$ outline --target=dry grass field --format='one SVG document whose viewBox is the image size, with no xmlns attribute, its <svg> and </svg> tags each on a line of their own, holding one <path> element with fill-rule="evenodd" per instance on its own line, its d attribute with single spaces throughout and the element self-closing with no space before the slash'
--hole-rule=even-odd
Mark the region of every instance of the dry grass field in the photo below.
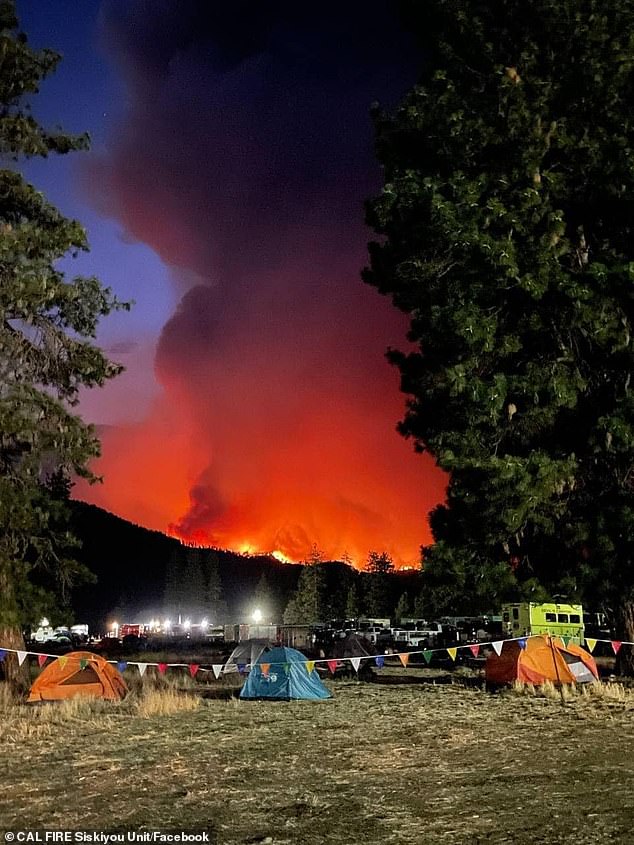
<svg viewBox="0 0 634 845">
<path fill-rule="evenodd" d="M 634 693 L 617 685 L 603 685 L 568 697 L 564 705 L 553 688 L 539 691 L 513 690 L 494 695 L 458 684 L 432 684 L 433 673 L 413 669 L 412 684 L 362 684 L 352 680 L 329 682 L 335 697 L 325 702 L 245 702 L 235 699 L 201 698 L 164 682 L 136 681 L 134 691 L 120 704 L 74 701 L 55 705 L 17 706 L 0 694 L 0 757 L 1 763 L 0 828 L 7 830 L 207 831 L 216 844 L 323 845 L 327 843 L 432 843 L 436 844 L 528 843 L 626 843 L 634 840 Z"/>
</svg>

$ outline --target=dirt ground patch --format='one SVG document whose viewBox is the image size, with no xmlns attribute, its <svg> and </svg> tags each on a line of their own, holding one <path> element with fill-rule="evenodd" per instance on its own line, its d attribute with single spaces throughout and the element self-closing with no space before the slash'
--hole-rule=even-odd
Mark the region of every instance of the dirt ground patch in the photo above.
<svg viewBox="0 0 634 845">
<path fill-rule="evenodd" d="M 488 843 L 624 843 L 631 840 L 634 817 L 634 698 L 573 700 L 564 704 L 548 697 L 507 693 L 491 695 L 480 689 L 447 684 L 380 685 L 345 681 L 329 683 L 335 697 L 324 702 L 256 702 L 204 699 L 196 709 L 145 717 L 128 705 L 93 706 L 50 718 L 23 707 L 3 718 L 0 733 L 1 780 L 0 827 L 4 830 L 70 829 L 120 831 L 208 831 L 216 845 L 246 843 L 321 845 L 327 843 L 450 843 L 454 845 Z"/>
</svg>

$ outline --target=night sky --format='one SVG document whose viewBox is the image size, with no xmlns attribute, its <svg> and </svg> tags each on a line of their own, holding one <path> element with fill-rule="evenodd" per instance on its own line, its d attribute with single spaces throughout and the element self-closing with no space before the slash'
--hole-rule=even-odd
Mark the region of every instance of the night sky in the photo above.
<svg viewBox="0 0 634 845">
<path fill-rule="evenodd" d="M 135 299 L 134 310 L 104 320 L 98 342 L 128 369 L 123 376 L 82 398 L 81 413 L 100 427 L 104 453 L 95 470 L 104 475 L 103 486 L 76 486 L 74 493 L 132 521 L 194 541 L 240 550 L 278 551 L 296 561 L 306 556 L 314 542 L 333 559 L 346 552 L 361 566 L 369 550 L 389 551 L 399 565 L 418 563 L 420 544 L 430 541 L 426 512 L 443 497 L 444 479 L 428 457 L 420 457 L 395 431 L 406 401 L 398 389 L 398 373 L 385 362 L 385 348 L 405 345 L 407 320 L 359 278 L 371 233 L 363 224 L 363 201 L 381 188 L 381 171 L 374 157 L 370 104 L 394 105 L 416 78 L 420 60 L 395 18 L 396 3 L 362 0 L 313 4 L 163 0 L 18 0 L 19 19 L 33 47 L 50 47 L 64 54 L 61 66 L 34 101 L 34 112 L 47 124 L 91 133 L 91 152 L 26 165 L 27 177 L 68 215 L 80 219 L 88 231 L 92 252 L 64 265 L 72 272 L 95 273 L 123 299 Z"/>
</svg>

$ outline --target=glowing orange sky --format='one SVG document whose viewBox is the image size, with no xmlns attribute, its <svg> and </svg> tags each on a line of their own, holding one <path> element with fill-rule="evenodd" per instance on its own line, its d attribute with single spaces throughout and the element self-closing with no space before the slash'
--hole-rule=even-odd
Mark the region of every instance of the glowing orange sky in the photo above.
<svg viewBox="0 0 634 845">
<path fill-rule="evenodd" d="M 126 239 L 147 245 L 171 272 L 173 288 L 156 299 L 179 303 L 157 336 L 141 338 L 145 350 L 156 347 L 153 370 L 155 400 L 137 371 L 105 391 L 120 411 L 115 424 L 103 430 L 103 457 L 95 469 L 106 477 L 103 487 L 77 486 L 75 494 L 143 525 L 221 547 L 280 552 L 296 561 L 306 557 L 314 543 L 332 560 L 346 553 L 362 566 L 370 550 L 388 551 L 399 565 L 417 565 L 420 545 L 430 542 L 427 514 L 444 495 L 445 479 L 428 456 L 420 456 L 394 431 L 406 403 L 398 391 L 398 375 L 383 359 L 386 347 L 406 344 L 407 320 L 359 278 L 370 234 L 363 226 L 363 200 L 379 189 L 380 172 L 373 155 L 369 105 L 376 97 L 393 101 L 414 81 L 418 59 L 404 40 L 390 4 L 353 1 L 324 9 L 285 3 L 244 20 L 231 4 L 153 4 L 107 0 L 102 7 L 103 44 L 125 85 L 109 140 L 86 159 L 81 185 L 102 214 L 118 221 Z M 132 328 L 120 348 L 141 343 L 138 331 Z M 93 420 L 101 421 L 95 402 Z"/>
</svg>

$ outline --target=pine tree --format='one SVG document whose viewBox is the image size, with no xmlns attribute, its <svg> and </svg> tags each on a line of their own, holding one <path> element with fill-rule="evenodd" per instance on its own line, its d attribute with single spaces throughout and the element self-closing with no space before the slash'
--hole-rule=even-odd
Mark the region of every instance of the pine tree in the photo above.
<svg viewBox="0 0 634 845">
<path fill-rule="evenodd" d="M 362 614 L 362 606 L 360 592 L 357 584 L 353 583 L 348 590 L 346 598 L 345 617 L 348 619 L 358 619 Z"/>
<path fill-rule="evenodd" d="M 368 203 L 368 221 L 381 238 L 370 246 L 371 267 L 363 275 L 410 317 L 409 339 L 418 349 L 388 354 L 400 370 L 409 410 L 399 429 L 450 474 L 447 502 L 431 515 L 435 544 L 424 551 L 426 576 L 472 600 L 471 612 L 498 609 L 502 600 L 539 586 L 618 607 L 621 636 L 634 640 L 634 506 L 634 402 L 631 384 L 634 259 L 634 126 L 634 3 L 629 0 L 431 0 L 406 4 L 409 27 L 418 35 L 426 60 L 421 79 L 391 116 L 376 110 L 377 148 L 386 181 L 381 195 Z"/>
<path fill-rule="evenodd" d="M 72 556 L 74 541 L 68 531 L 64 500 L 52 494 L 45 484 L 47 474 L 93 478 L 87 463 L 100 452 L 94 429 L 73 412 L 81 388 L 100 386 L 122 369 L 107 360 L 93 342 L 99 318 L 121 305 L 95 278 L 76 277 L 69 282 L 55 264 L 61 257 L 87 249 L 85 232 L 77 222 L 66 219 L 12 167 L 0 171 L 0 645 L 10 648 L 23 647 L 20 629 L 53 600 L 51 590 L 40 585 L 41 573 L 54 571 L 56 580 L 67 586 L 79 569 Z M 44 130 L 31 115 L 24 98 L 37 93 L 40 82 L 53 71 L 60 57 L 49 50 L 31 51 L 25 36 L 18 32 L 13 3 L 3 0 L 0 5 L 0 149 L 6 161 L 17 162 L 22 158 L 85 149 L 89 139 Z M 11 657 L 5 663 L 6 676 L 15 681 L 18 673 Z"/>
<path fill-rule="evenodd" d="M 408 593 L 403 593 L 400 597 L 397 605 L 394 611 L 394 617 L 397 624 L 410 615 L 410 603 Z"/>
<path fill-rule="evenodd" d="M 387 552 L 370 551 L 368 557 L 365 568 L 366 575 L 365 604 L 369 617 L 384 617 L 389 616 L 393 609 L 392 587 L 390 575 L 394 572 L 393 560 Z"/>
<path fill-rule="evenodd" d="M 284 612 L 284 623 L 289 624 L 311 624 L 325 621 L 329 615 L 329 603 L 327 599 L 326 576 L 323 565 L 316 563 L 310 566 L 304 565 L 298 583 L 297 589 L 294 595 L 290 600 Z"/>
<path fill-rule="evenodd" d="M 278 603 L 270 584 L 265 572 L 263 572 L 256 586 L 253 602 L 255 607 L 259 608 L 263 613 L 265 618 L 272 620 L 277 619 L 278 611 Z"/>
</svg>

